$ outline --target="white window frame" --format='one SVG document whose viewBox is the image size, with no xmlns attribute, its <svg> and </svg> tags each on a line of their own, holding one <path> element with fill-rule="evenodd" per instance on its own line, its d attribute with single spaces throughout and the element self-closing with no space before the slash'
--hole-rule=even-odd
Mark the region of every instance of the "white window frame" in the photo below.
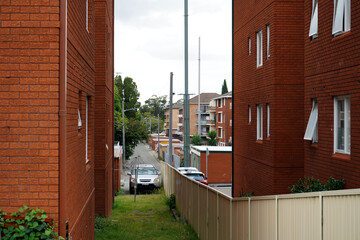
<svg viewBox="0 0 360 240">
<path fill-rule="evenodd" d="M 267 24 L 266 28 L 267 30 L 267 59 L 271 58 L 270 57 L 270 24 Z"/>
<path fill-rule="evenodd" d="M 86 99 L 86 141 L 85 145 L 86 143 L 85 149 L 86 147 L 86 163 L 90 162 L 89 161 L 88 151 L 89 143 L 88 145 L 89 141 L 88 142 L 89 135 L 88 126 L 89 126 L 88 122 L 89 118 L 88 119 L 89 111 L 89 96 L 87 96 Z"/>
<path fill-rule="evenodd" d="M 222 127 L 218 127 L 218 132 L 219 134 L 219 130 L 221 135 L 217 137 L 222 139 L 223 137 L 223 131 Z"/>
<path fill-rule="evenodd" d="M 223 103 L 224 108 L 226 104 L 225 99 L 224 97 L 223 102 Z"/>
<path fill-rule="evenodd" d="M 310 24 L 309 33 L 309 37 L 313 38 L 311 39 L 317 38 L 318 34 L 318 0 L 312 0 L 312 11 Z"/>
<path fill-rule="evenodd" d="M 259 67 L 263 66 L 263 45 L 262 47 L 263 37 L 262 30 L 260 30 L 256 33 L 257 37 L 257 67 Z"/>
<path fill-rule="evenodd" d="M 248 105 L 248 123 L 251 123 L 251 105 Z"/>
<path fill-rule="evenodd" d="M 270 105 L 269 103 L 265 104 L 267 105 L 267 138 L 271 137 L 270 136 Z"/>
<path fill-rule="evenodd" d="M 262 104 L 258 104 L 256 105 L 257 107 L 257 140 L 263 140 L 263 108 Z"/>
<path fill-rule="evenodd" d="M 305 140 L 309 140 L 313 142 L 318 142 L 318 104 L 317 99 L 313 99 L 312 102 L 312 107 L 311 114 L 310 114 L 307 126 L 304 137 Z"/>
<path fill-rule="evenodd" d="M 350 97 L 351 96 L 348 95 L 344 96 L 340 96 L 334 97 L 334 153 L 350 154 L 351 150 L 351 125 L 350 118 L 351 112 Z M 339 142 L 339 133 L 340 131 L 338 130 L 339 126 L 339 118 L 341 117 L 341 113 L 339 113 L 340 102 L 343 102 L 344 106 L 343 107 L 343 115 L 344 127 L 342 135 L 343 135 L 343 148 L 338 148 Z"/>
<path fill-rule="evenodd" d="M 251 55 L 251 37 L 250 36 L 248 37 L 248 41 L 249 53 L 247 54 Z"/>
<path fill-rule="evenodd" d="M 223 123 L 223 113 L 222 112 L 218 112 L 218 116 L 217 117 L 218 123 Z M 220 117 L 219 116 L 220 114 Z M 219 120 L 220 119 L 220 122 Z"/>
<path fill-rule="evenodd" d="M 230 102 L 230 109 L 232 109 L 232 102 Z"/>
<path fill-rule="evenodd" d="M 80 111 L 80 109 L 78 109 L 78 130 L 82 129 L 82 121 Z"/>
<path fill-rule="evenodd" d="M 85 8 L 86 12 L 86 30 L 89 31 L 88 27 L 89 25 L 89 17 L 88 19 L 89 15 L 89 0 L 85 0 L 86 2 L 86 10 Z"/>
<path fill-rule="evenodd" d="M 351 27 L 351 0 L 334 0 L 334 6 L 333 21 L 332 34 L 335 36 L 341 35 L 345 32 L 350 31 Z"/>
<path fill-rule="evenodd" d="M 229 125 L 232 126 L 232 120 L 230 118 Z"/>
</svg>

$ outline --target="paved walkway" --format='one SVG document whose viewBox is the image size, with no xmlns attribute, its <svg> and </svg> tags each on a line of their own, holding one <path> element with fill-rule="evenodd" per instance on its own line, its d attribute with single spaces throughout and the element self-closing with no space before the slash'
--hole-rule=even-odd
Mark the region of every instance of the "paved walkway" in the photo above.
<svg viewBox="0 0 360 240">
<path fill-rule="evenodd" d="M 123 190 L 127 193 L 129 192 L 129 177 L 126 173 L 131 171 L 133 165 L 138 164 L 153 164 L 158 171 L 160 170 L 160 164 L 158 160 L 157 159 L 157 153 L 149 147 L 149 145 L 145 143 L 140 142 L 135 148 L 133 155 L 127 160 L 125 162 L 125 168 L 122 172 L 121 177 L 121 185 Z"/>
</svg>

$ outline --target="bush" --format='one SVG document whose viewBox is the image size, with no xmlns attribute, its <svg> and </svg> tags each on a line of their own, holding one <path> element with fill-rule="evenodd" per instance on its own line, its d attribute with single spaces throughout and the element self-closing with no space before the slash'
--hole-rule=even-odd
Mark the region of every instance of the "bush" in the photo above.
<svg viewBox="0 0 360 240">
<path fill-rule="evenodd" d="M 113 225 L 113 222 L 105 217 L 101 216 L 95 216 L 95 231 L 99 231 L 105 228 Z"/>
<path fill-rule="evenodd" d="M 218 140 L 216 138 L 217 134 L 216 131 L 209 131 L 208 136 L 209 138 L 207 140 L 209 146 L 216 146 L 218 142 Z"/>
<path fill-rule="evenodd" d="M 174 194 L 171 194 L 169 198 L 167 198 L 166 204 L 169 206 L 170 210 L 173 209 L 177 208 L 176 207 L 176 199 Z"/>
<path fill-rule="evenodd" d="M 200 136 L 197 134 L 193 135 L 193 136 L 191 140 L 191 144 L 196 145 L 194 146 L 198 146 L 202 145 L 202 141 Z"/>
<path fill-rule="evenodd" d="M 3 235 L 1 239 L 3 240 L 14 239 L 44 239 L 48 240 L 63 239 L 58 233 L 54 231 L 55 227 L 52 220 L 48 218 L 48 217 L 45 211 L 40 209 L 32 209 L 25 206 L 18 209 L 18 212 L 14 212 L 9 215 L 5 213 L 0 210 L 0 231 Z"/>
<path fill-rule="evenodd" d="M 319 179 L 315 179 L 312 177 L 305 177 L 303 181 L 301 178 L 298 180 L 298 184 L 288 188 L 293 193 L 299 193 L 310 192 L 323 191 L 338 190 L 343 189 L 345 182 L 343 179 L 337 180 L 332 177 L 331 176 L 325 185 L 321 183 Z"/>
</svg>

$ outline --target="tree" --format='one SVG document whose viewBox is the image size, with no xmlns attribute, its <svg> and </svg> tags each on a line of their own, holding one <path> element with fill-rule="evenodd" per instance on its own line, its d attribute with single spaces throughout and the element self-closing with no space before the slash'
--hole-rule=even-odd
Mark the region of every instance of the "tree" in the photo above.
<svg viewBox="0 0 360 240">
<path fill-rule="evenodd" d="M 228 93 L 227 82 L 226 84 L 226 79 L 224 79 L 224 82 L 223 82 L 221 94 L 223 94 Z"/>
<path fill-rule="evenodd" d="M 150 112 L 150 114 L 156 117 L 159 115 L 161 120 L 165 120 L 165 111 L 167 103 L 167 99 L 166 101 L 167 96 L 161 96 L 153 95 L 153 96 L 145 101 L 145 104 L 147 105 L 142 106 L 141 110 L 141 113 Z"/>
<path fill-rule="evenodd" d="M 216 146 L 218 142 L 218 140 L 216 138 L 216 131 L 209 131 L 208 136 L 209 138 L 207 140 L 209 146 Z"/>
<path fill-rule="evenodd" d="M 194 146 L 198 146 L 202 145 L 201 137 L 197 134 L 194 134 L 192 138 L 191 139 L 191 144 L 196 145 Z"/>
<path fill-rule="evenodd" d="M 124 97 L 124 109 L 140 108 L 140 104 L 138 101 L 140 94 L 137 89 L 137 85 L 132 78 L 126 77 L 123 82 L 121 76 L 115 76 L 114 97 L 114 120 L 115 140 L 120 141 L 121 145 L 123 145 L 123 121 L 125 124 L 125 152 L 128 159 L 132 154 L 134 149 L 138 142 L 148 137 L 145 127 L 145 123 L 141 121 L 141 116 L 138 112 L 137 109 L 131 110 L 125 112 L 125 119 L 123 119 L 122 114 L 122 102 Z"/>
</svg>

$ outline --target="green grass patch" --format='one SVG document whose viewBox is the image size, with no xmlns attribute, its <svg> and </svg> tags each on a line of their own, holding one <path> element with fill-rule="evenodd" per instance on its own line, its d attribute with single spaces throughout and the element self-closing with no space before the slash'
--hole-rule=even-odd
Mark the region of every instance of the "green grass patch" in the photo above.
<svg viewBox="0 0 360 240">
<path fill-rule="evenodd" d="M 116 197 L 114 205 L 110 219 L 96 219 L 95 234 L 95 240 L 108 240 L 117 239 L 128 240 L 144 239 L 175 240 L 179 239 L 187 240 L 198 239 L 196 234 L 190 225 L 186 225 L 181 221 L 176 221 L 169 210 L 169 206 L 166 205 L 167 198 L 165 197 L 164 193 L 160 192 L 154 194 L 138 195 L 134 203 L 134 195 L 120 195 Z"/>
</svg>

